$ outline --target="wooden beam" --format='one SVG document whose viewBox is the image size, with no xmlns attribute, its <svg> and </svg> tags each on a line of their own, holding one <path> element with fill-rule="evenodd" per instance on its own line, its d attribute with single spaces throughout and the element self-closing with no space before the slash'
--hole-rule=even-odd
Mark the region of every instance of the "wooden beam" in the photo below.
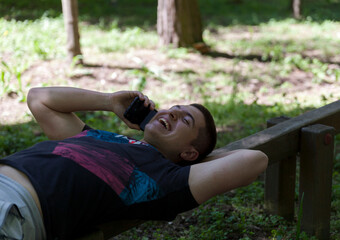
<svg viewBox="0 0 340 240">
<path fill-rule="evenodd" d="M 333 127 L 335 130 L 336 134 L 340 132 L 340 100 L 322 107 L 305 113 L 301 115 L 273 126 L 250 136 L 229 144 L 226 146 L 215 150 L 211 155 L 217 155 L 224 152 L 239 149 L 253 149 L 260 150 L 267 154 L 269 158 L 269 164 L 279 161 L 290 156 L 295 153 L 299 152 L 300 129 L 303 127 L 316 124 L 322 124 Z"/>
</svg>

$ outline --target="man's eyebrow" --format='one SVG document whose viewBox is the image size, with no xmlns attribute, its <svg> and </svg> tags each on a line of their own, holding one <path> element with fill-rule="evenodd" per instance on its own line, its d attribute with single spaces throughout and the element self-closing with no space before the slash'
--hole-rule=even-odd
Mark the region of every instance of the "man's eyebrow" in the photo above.
<svg viewBox="0 0 340 240">
<path fill-rule="evenodd" d="M 187 115 L 191 118 L 193 123 L 193 128 L 195 125 L 195 119 L 191 113 L 187 111 L 184 110 Z M 175 105 L 172 107 L 175 107 L 181 109 L 183 108 L 179 105 Z"/>
</svg>

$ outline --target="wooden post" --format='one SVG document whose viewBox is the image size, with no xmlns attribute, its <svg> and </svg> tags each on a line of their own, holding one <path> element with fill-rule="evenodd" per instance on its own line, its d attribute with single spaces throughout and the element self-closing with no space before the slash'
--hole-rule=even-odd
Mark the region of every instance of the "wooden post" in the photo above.
<svg viewBox="0 0 340 240">
<path fill-rule="evenodd" d="M 82 55 L 79 41 L 80 37 L 78 27 L 78 7 L 77 0 L 62 0 L 62 6 L 64 18 L 64 22 L 67 35 L 67 43 L 68 59 L 71 63 L 73 60 L 73 58 L 79 55 Z M 82 59 L 78 59 L 77 65 L 82 63 Z"/>
<path fill-rule="evenodd" d="M 302 193 L 304 193 L 304 197 L 302 205 L 303 209 L 301 225 L 301 230 L 306 232 L 307 234 L 314 235 L 319 239 L 329 239 L 330 225 L 331 198 L 332 182 L 332 174 L 334 151 L 334 135 L 335 131 L 333 127 L 326 126 L 319 124 L 314 125 L 302 128 L 301 133 L 300 167 L 300 202 L 301 200 Z"/>
<path fill-rule="evenodd" d="M 285 219 L 290 221 L 294 219 L 294 208 L 295 190 L 296 168 L 296 156 L 292 155 L 273 164 L 268 167 L 265 174 L 265 208 L 267 212 L 284 217 Z M 270 127 L 289 119 L 288 117 L 277 117 L 267 121 L 267 127 Z"/>
</svg>

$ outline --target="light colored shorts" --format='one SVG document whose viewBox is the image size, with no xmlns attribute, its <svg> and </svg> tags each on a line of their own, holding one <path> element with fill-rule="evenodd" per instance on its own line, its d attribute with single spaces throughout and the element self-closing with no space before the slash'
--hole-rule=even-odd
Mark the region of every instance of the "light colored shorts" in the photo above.
<svg viewBox="0 0 340 240">
<path fill-rule="evenodd" d="M 15 181 L 5 176 L 0 174 L 0 240 L 15 240 L 19 239 L 30 240 L 42 240 L 46 239 L 45 228 L 39 211 L 30 193 L 22 186 Z"/>
</svg>

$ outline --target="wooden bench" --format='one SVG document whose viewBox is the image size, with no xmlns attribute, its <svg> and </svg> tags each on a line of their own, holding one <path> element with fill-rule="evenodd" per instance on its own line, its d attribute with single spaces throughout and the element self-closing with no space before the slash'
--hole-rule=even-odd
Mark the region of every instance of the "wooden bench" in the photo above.
<svg viewBox="0 0 340 240">
<path fill-rule="evenodd" d="M 334 135 L 340 133 L 340 100 L 323 107 L 307 112 L 297 117 L 291 119 L 284 117 L 275 118 L 268 121 L 268 128 L 262 131 L 242 139 L 229 144 L 227 146 L 214 150 L 211 155 L 238 149 L 256 149 L 265 152 L 269 158 L 269 165 L 266 172 L 265 183 L 265 207 L 269 213 L 276 214 L 284 217 L 289 220 L 293 220 L 294 214 L 295 180 L 296 170 L 296 162 L 298 154 L 300 161 L 300 200 L 303 193 L 304 195 L 302 220 L 301 223 L 301 229 L 311 235 L 315 235 L 319 239 L 329 239 L 331 194 L 332 180 L 332 167 L 334 155 Z M 80 239 L 85 240 L 101 240 L 108 239 L 142 223 L 143 221 L 137 220 L 132 221 L 116 221 L 101 225 L 94 231 Z"/>
</svg>

